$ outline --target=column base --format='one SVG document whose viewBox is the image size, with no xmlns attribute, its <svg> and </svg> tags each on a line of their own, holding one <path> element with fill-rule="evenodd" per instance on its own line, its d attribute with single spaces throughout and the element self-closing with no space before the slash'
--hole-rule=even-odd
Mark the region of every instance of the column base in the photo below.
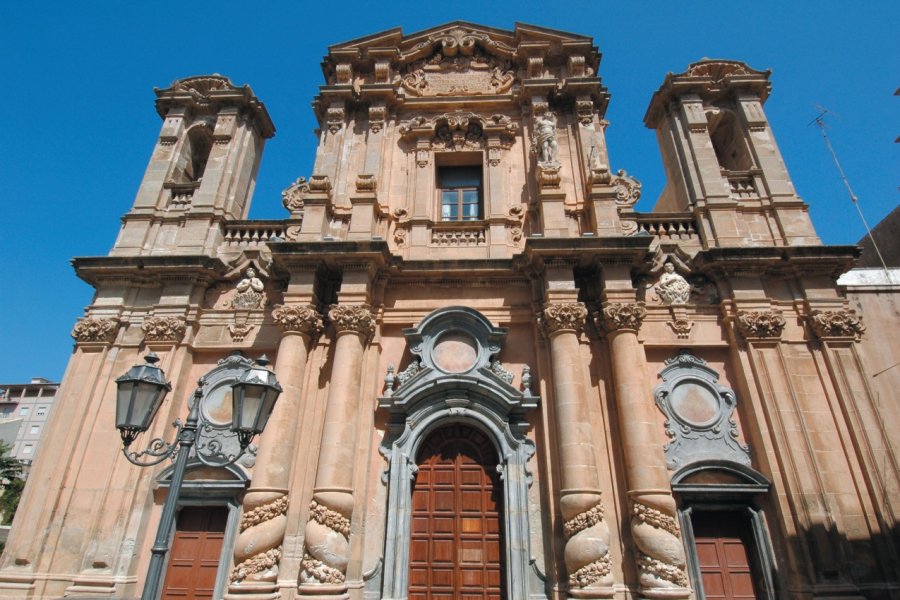
<svg viewBox="0 0 900 600">
<path fill-rule="evenodd" d="M 280 591 L 274 582 L 260 582 L 258 583 L 247 583 L 231 584 L 224 596 L 224 600 L 275 600 L 281 597 Z"/>
<path fill-rule="evenodd" d="M 597 587 L 599 588 L 575 589 L 570 589 L 568 592 L 568 598 L 589 599 L 601 599 L 614 598 L 616 592 L 614 588 L 610 587 Z"/>
<path fill-rule="evenodd" d="M 314 598 L 317 600 L 349 600 L 348 587 L 346 584 L 301 584 L 298 588 L 298 598 Z"/>
<path fill-rule="evenodd" d="M 689 588 L 659 588 L 661 589 L 647 590 L 640 591 L 640 598 L 648 600 L 661 600 L 682 599 L 686 599 L 690 598 L 692 593 Z"/>
</svg>

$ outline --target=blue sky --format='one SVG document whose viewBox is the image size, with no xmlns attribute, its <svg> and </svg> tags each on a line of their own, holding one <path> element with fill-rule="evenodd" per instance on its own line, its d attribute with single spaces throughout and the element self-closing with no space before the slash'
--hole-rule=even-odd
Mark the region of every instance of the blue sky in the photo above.
<svg viewBox="0 0 900 600">
<path fill-rule="evenodd" d="M 266 147 L 250 218 L 285 218 L 279 192 L 301 175 L 309 176 L 314 156 L 314 120 L 309 104 L 323 80 L 319 63 L 329 45 L 400 25 L 407 34 L 457 18 L 511 30 L 516 20 L 592 36 L 603 55 L 600 75 L 612 94 L 607 135 L 613 169 L 624 168 L 644 182 L 644 197 L 637 210 L 650 211 L 665 182 L 654 133 L 643 126 L 642 117 L 652 94 L 668 71 L 678 72 L 702 57 L 739 59 L 758 69 L 772 69 L 773 92 L 765 108 L 799 194 L 810 204 L 813 221 L 826 244 L 854 244 L 864 232 L 816 128 L 808 125 L 820 105 L 829 108 L 830 135 L 869 222 L 874 224 L 900 203 L 900 143 L 900 98 L 892 95 L 900 84 L 900 2 L 876 1 L 854 4 L 843 2 L 493 2 L 223 2 L 6 2 L 0 17 L 0 74 L 6 90 L 0 97 L 3 126 L 0 138 L 0 198 L 4 207 L 4 228 L 0 241 L 7 289 L 0 296 L 0 383 L 23 382 L 34 376 L 61 379 L 73 345 L 68 333 L 92 297 L 92 289 L 76 278 L 68 262 L 72 256 L 106 255 L 116 238 L 120 216 L 130 208 L 162 122 L 155 112 L 153 86 L 165 87 L 177 78 L 215 72 L 229 76 L 236 84 L 250 84 L 273 118 L 278 132 Z"/>
</svg>

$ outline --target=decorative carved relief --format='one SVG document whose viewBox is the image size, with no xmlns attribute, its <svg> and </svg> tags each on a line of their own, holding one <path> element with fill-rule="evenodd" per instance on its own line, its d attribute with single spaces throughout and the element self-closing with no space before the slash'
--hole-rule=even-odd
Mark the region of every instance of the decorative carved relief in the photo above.
<svg viewBox="0 0 900 600">
<path fill-rule="evenodd" d="M 569 76 L 574 77 L 584 77 L 586 74 L 585 63 L 585 57 L 582 55 L 570 55 L 568 59 L 568 68 Z"/>
<path fill-rule="evenodd" d="M 535 57 L 529 57 L 527 63 L 527 74 L 528 78 L 542 78 L 544 74 L 544 70 L 543 57 L 537 56 Z"/>
<path fill-rule="evenodd" d="M 332 185 L 329 177 L 325 175 L 311 175 L 308 185 L 310 193 L 316 193 L 329 194 L 332 190 Z"/>
<path fill-rule="evenodd" d="M 380 132 L 383 128 L 387 115 L 387 108 L 384 106 L 373 106 L 368 109 L 369 119 L 369 127 L 371 132 L 376 133 Z"/>
<path fill-rule="evenodd" d="M 77 342 L 113 342 L 118 327 L 118 323 L 115 319 L 92 318 L 84 318 L 76 323 L 73 328 L 71 335 Z"/>
<path fill-rule="evenodd" d="M 260 309 L 265 307 L 267 301 L 267 297 L 264 291 L 264 285 L 262 281 L 256 277 L 256 271 L 252 268 L 248 268 L 243 279 L 239 281 L 236 287 L 236 292 L 230 302 L 231 309 Z"/>
<path fill-rule="evenodd" d="M 721 82 L 727 77 L 735 75 L 744 75 L 749 74 L 747 67 L 741 63 L 730 61 L 705 61 L 692 64 L 685 74 L 690 77 L 706 77 L 711 79 L 717 83 Z M 757 70 L 752 73 L 759 73 Z"/>
<path fill-rule="evenodd" d="M 634 303 L 610 303 L 603 307 L 601 315 L 598 315 L 597 322 L 598 328 L 607 332 L 611 332 L 619 330 L 639 330 L 647 313 L 644 302 L 636 302 Z"/>
<path fill-rule="evenodd" d="M 342 85 L 350 84 L 352 80 L 352 66 L 348 63 L 338 63 L 335 68 L 335 84 Z"/>
<path fill-rule="evenodd" d="M 611 582 L 611 563 L 609 551 L 609 529 L 603 518 L 603 508 L 598 494 L 573 494 L 564 499 L 563 511 L 565 518 L 567 512 L 578 511 L 564 521 L 564 532 L 566 537 L 565 558 L 569 586 L 573 588 L 585 588 L 597 586 L 608 586 Z"/>
<path fill-rule="evenodd" d="M 822 338 L 846 338 L 859 339 L 866 329 L 859 316 L 852 310 L 843 309 L 834 311 L 813 310 L 808 317 L 808 323 L 817 337 Z"/>
<path fill-rule="evenodd" d="M 764 311 L 738 311 L 736 318 L 735 323 L 739 333 L 745 338 L 780 338 L 786 322 L 780 310 L 766 310 Z"/>
<path fill-rule="evenodd" d="M 186 330 L 186 324 L 184 319 L 176 317 L 149 317 L 144 319 L 141 328 L 144 334 L 144 340 L 150 341 L 180 342 L 184 335 Z"/>
<path fill-rule="evenodd" d="M 560 165 L 546 164 L 539 163 L 537 169 L 538 186 L 543 189 L 546 188 L 559 188 L 561 184 Z"/>
<path fill-rule="evenodd" d="M 612 178 L 611 183 L 616 189 L 616 205 L 622 207 L 631 207 L 640 199 L 642 186 L 641 182 L 632 176 L 628 175 L 624 168 L 617 171 L 616 177 Z"/>
<path fill-rule="evenodd" d="M 328 313 L 329 320 L 334 326 L 338 334 L 347 333 L 357 334 L 366 340 L 370 339 L 375 333 L 375 320 L 368 305 L 333 305 Z"/>
<path fill-rule="evenodd" d="M 296 332 L 312 337 L 316 337 L 320 334 L 324 327 L 322 317 L 312 306 L 292 305 L 286 305 L 282 304 L 276 306 L 272 312 L 273 319 L 283 333 Z"/>
<path fill-rule="evenodd" d="M 410 95 L 417 96 L 494 95 L 507 93 L 515 81 L 515 72 L 510 62 L 487 54 L 479 46 L 485 46 L 495 51 L 504 45 L 492 40 L 486 35 L 461 29 L 456 29 L 424 42 L 426 53 L 438 43 L 442 44 L 440 50 L 408 65 L 399 79 L 400 86 Z M 506 53 L 511 57 L 516 50 L 512 49 Z M 417 53 L 415 48 L 410 54 Z"/>
<path fill-rule="evenodd" d="M 582 126 L 589 126 L 593 123 L 594 108 L 594 104 L 592 100 L 578 100 L 576 103 L 576 112 L 579 122 Z"/>
<path fill-rule="evenodd" d="M 675 506 L 671 496 L 664 496 L 656 494 L 639 494 L 632 499 L 631 522 L 632 535 L 638 551 L 638 564 L 640 586 L 646 597 L 665 597 L 665 591 L 679 588 L 686 593 L 689 584 L 685 569 L 685 560 L 680 531 L 675 518 Z M 687 594 L 681 593 L 673 597 L 687 597 Z"/>
<path fill-rule="evenodd" d="M 678 339 L 688 339 L 694 325 L 694 322 L 684 318 L 676 318 L 671 321 L 667 322 L 668 326 L 672 329 Z"/>
<path fill-rule="evenodd" d="M 174 91 L 186 92 L 190 94 L 197 100 L 208 100 L 209 92 L 221 90 L 235 90 L 237 89 L 227 77 L 217 76 L 201 76 L 197 77 L 192 77 L 180 80 L 174 83 L 170 89 Z"/>
<path fill-rule="evenodd" d="M 374 68 L 374 73 L 375 83 L 388 83 L 390 80 L 390 63 L 387 61 L 376 61 Z"/>
<path fill-rule="evenodd" d="M 356 188 L 357 192 L 366 193 L 372 193 L 376 192 L 377 186 L 377 180 L 374 174 L 358 174 L 356 181 Z"/>
<path fill-rule="evenodd" d="M 690 300 L 692 289 L 691 285 L 679 274 L 675 270 L 675 265 L 671 262 L 666 262 L 663 268 L 663 272 L 654 288 L 655 293 L 662 303 L 667 305 L 680 304 L 687 304 Z"/>
<path fill-rule="evenodd" d="M 332 134 L 335 134 L 342 129 L 345 123 L 345 109 L 341 106 L 332 106 L 327 109 L 326 114 L 326 121 L 328 129 Z"/>
<path fill-rule="evenodd" d="M 243 514 L 240 524 L 240 533 L 235 548 L 235 558 L 236 564 L 231 573 L 230 579 L 232 583 L 239 583 L 246 580 L 257 581 L 276 581 L 278 573 L 278 566 L 282 553 L 281 546 L 285 529 L 286 515 L 289 504 L 288 495 L 281 495 L 275 499 L 258 506 Z"/>
<path fill-rule="evenodd" d="M 659 375 L 663 382 L 654 389 L 656 404 L 666 417 L 666 433 L 671 440 L 664 449 L 668 469 L 675 470 L 692 463 L 708 460 L 726 460 L 745 465 L 750 465 L 749 449 L 738 441 L 737 425 L 733 418 L 736 402 L 735 394 L 731 389 L 718 384 L 718 373 L 711 369 L 704 360 L 691 354 L 688 350 L 682 350 L 678 356 L 665 361 L 665 366 Z"/>
<path fill-rule="evenodd" d="M 283 205 L 289 212 L 294 213 L 302 212 L 304 205 L 304 197 L 309 191 L 309 185 L 305 177 L 299 177 L 296 181 L 282 191 L 282 201 Z"/>
<path fill-rule="evenodd" d="M 570 303 L 549 303 L 544 305 L 542 314 L 540 319 L 540 323 L 543 333 L 548 337 L 553 334 L 560 331 L 571 331 L 577 334 L 581 331 L 585 324 L 587 317 L 587 310 L 584 304 L 580 302 L 574 302 Z"/>
<path fill-rule="evenodd" d="M 463 115 L 448 115 L 438 118 L 435 130 L 435 134 L 431 143 L 433 149 L 451 149 L 460 150 L 466 148 L 480 148 L 484 145 L 483 128 L 477 117 L 473 114 Z"/>
</svg>

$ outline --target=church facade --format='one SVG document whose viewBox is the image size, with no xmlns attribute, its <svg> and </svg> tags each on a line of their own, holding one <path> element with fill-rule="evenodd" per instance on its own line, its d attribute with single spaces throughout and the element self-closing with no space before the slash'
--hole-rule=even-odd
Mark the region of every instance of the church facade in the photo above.
<svg viewBox="0 0 900 600">
<path fill-rule="evenodd" d="M 264 144 L 276 131 L 265 106 L 250 89 L 217 75 L 186 78 L 156 92 L 162 127 L 135 201 L 108 256 L 75 258 L 75 270 L 97 293 L 74 329 L 75 349 L 0 566 L 0 598 L 131 598 L 140 595 L 173 466 L 138 469 L 125 460 L 114 424 L 116 379 L 152 350 L 173 387 L 143 442 L 173 436 L 169 423 L 184 414 L 198 384 L 201 424 L 197 453 L 230 455 L 229 388 L 240 361 L 268 354 L 283 390 L 264 434 L 230 467 L 209 466 L 195 455 L 189 464 L 163 583 L 163 598 L 476 599 L 651 598 L 900 598 L 900 476 L 895 392 L 900 386 L 890 315 L 852 305 L 835 279 L 855 264 L 857 247 L 822 245 L 784 165 L 763 108 L 770 90 L 769 74 L 734 60 L 703 60 L 665 78 L 649 102 L 644 123 L 656 131 L 669 182 L 651 213 L 635 212 L 642 184 L 612 161 L 605 143 L 607 93 L 598 74 L 600 55 L 589 37 L 520 24 L 510 31 L 457 22 L 408 35 L 397 28 L 329 48 L 314 109 L 321 126 L 314 170 L 283 191 L 284 220 L 246 219 Z"/>
</svg>

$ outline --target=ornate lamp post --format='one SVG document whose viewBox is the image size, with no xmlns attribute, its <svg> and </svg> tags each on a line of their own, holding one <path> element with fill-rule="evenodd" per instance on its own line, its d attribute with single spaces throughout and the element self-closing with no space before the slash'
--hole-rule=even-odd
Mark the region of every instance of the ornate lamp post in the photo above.
<svg viewBox="0 0 900 600">
<path fill-rule="evenodd" d="M 156 465 L 169 458 L 174 459 L 174 469 L 153 547 L 141 600 L 157 600 L 171 532 L 188 460 L 197 438 L 200 419 L 200 407 L 203 396 L 204 378 L 200 378 L 186 422 L 177 419 L 173 424 L 177 431 L 176 441 L 169 443 L 160 438 L 153 439 L 141 453 L 130 450 L 131 445 L 140 433 L 148 429 L 172 385 L 165 381 L 163 370 L 155 365 L 160 359 L 152 352 L 145 357 L 145 364 L 135 366 L 116 380 L 117 390 L 116 426 L 119 430 L 123 441 L 123 453 L 130 462 L 143 467 Z M 242 456 L 254 437 L 263 431 L 282 389 L 273 372 L 266 368 L 269 362 L 264 355 L 256 361 L 246 361 L 243 372 L 231 386 L 232 398 L 232 414 L 231 431 L 236 434 L 240 445 L 240 451 L 223 462 L 211 461 L 200 452 L 195 454 L 199 461 L 210 466 L 226 466 L 235 462 Z"/>
</svg>

